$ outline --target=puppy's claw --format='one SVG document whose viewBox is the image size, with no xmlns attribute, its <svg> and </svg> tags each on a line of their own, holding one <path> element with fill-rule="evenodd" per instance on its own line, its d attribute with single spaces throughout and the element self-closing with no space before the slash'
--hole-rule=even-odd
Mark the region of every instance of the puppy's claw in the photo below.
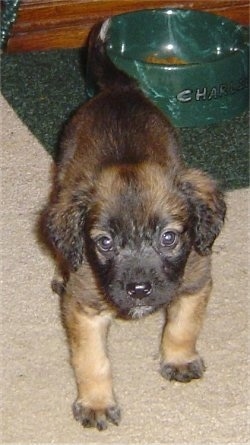
<svg viewBox="0 0 250 445">
<path fill-rule="evenodd" d="M 83 427 L 88 428 L 96 427 L 100 431 L 106 430 L 108 427 L 108 421 L 116 425 L 118 425 L 120 421 L 121 417 L 120 410 L 118 406 L 114 406 L 110 407 L 105 410 L 95 410 L 90 408 L 84 407 L 80 400 L 76 400 L 73 405 L 73 413 L 75 420 L 81 423 Z"/>
<path fill-rule="evenodd" d="M 121 418 L 121 412 L 119 407 L 117 406 L 113 406 L 109 408 L 108 408 L 106 412 L 107 417 L 109 421 L 118 426 L 120 422 Z"/>
<path fill-rule="evenodd" d="M 166 379 L 170 381 L 173 380 L 185 383 L 189 382 L 193 379 L 198 379 L 202 377 L 205 370 L 205 366 L 203 360 L 199 358 L 191 362 L 179 365 L 176 365 L 172 363 L 164 363 L 161 367 L 161 375 Z"/>
</svg>

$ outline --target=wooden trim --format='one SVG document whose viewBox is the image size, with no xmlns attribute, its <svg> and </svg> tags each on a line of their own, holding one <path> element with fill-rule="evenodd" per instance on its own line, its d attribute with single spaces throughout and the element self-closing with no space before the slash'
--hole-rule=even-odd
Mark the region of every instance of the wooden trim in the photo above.
<svg viewBox="0 0 250 445">
<path fill-rule="evenodd" d="M 137 1 L 133 0 L 97 0 L 93 1 L 83 0 L 73 0 L 69 1 L 61 0 L 23 0 L 20 6 L 16 22 L 13 26 L 11 34 L 7 44 L 7 52 L 42 50 L 61 48 L 71 48 L 80 47 L 85 44 L 89 31 L 93 24 L 110 16 L 129 11 L 140 9 L 166 7 L 190 8 L 208 11 L 217 14 L 225 16 L 246 26 L 249 22 L 249 2 L 245 0 L 237 0 L 233 1 L 227 0 L 183 0 L 179 1 L 149 0 L 141 0 Z"/>
</svg>

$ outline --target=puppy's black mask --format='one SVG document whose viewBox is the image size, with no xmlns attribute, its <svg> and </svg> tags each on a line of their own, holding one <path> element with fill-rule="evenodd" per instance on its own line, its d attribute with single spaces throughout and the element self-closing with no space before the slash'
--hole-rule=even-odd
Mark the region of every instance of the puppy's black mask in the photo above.
<svg viewBox="0 0 250 445">
<path fill-rule="evenodd" d="M 187 204 L 184 199 L 172 190 L 167 190 L 166 182 L 156 186 L 150 182 L 153 178 L 143 181 L 140 173 L 136 175 L 134 171 L 127 181 L 119 181 L 120 173 L 112 185 L 118 187 L 118 193 L 108 193 L 113 198 L 111 202 L 103 197 L 98 196 L 97 202 L 102 202 L 102 207 L 95 205 L 86 219 L 85 234 L 85 252 L 88 262 L 93 270 L 107 301 L 114 306 L 118 315 L 127 318 L 137 318 L 150 313 L 169 303 L 175 296 L 182 279 L 186 262 L 192 246 L 192 240 L 191 219 Z M 157 180 L 161 183 L 161 175 Z M 160 207 L 164 204 L 164 210 Z"/>
<path fill-rule="evenodd" d="M 95 240 L 87 241 L 88 260 L 95 272 L 100 286 L 104 291 L 106 299 L 114 306 L 119 315 L 125 317 L 137 318 L 150 313 L 167 304 L 173 299 L 181 282 L 186 262 L 190 249 L 190 243 L 187 234 L 182 234 L 167 229 L 160 234 L 158 230 L 148 242 L 143 239 L 137 239 L 124 246 L 119 236 L 111 236 L 109 232 L 104 233 Z"/>
</svg>

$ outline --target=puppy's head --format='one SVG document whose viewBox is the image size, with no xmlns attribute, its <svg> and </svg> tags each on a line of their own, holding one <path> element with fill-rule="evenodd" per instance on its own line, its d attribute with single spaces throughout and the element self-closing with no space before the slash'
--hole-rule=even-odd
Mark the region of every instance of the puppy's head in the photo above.
<svg viewBox="0 0 250 445">
<path fill-rule="evenodd" d="M 48 231 L 52 242 L 76 271 L 82 261 L 88 261 L 97 279 L 98 284 L 106 300 L 123 317 L 137 318 L 150 313 L 171 302 L 181 284 L 187 260 L 191 250 L 195 249 L 201 255 L 208 255 L 212 245 L 221 228 L 225 211 L 224 201 L 212 180 L 198 171 L 188 170 L 177 176 L 176 172 L 167 175 L 160 166 L 146 163 L 139 165 L 112 166 L 103 169 L 91 192 L 79 194 L 77 199 L 71 200 L 71 204 L 57 203 L 49 209 L 47 220 Z"/>
</svg>

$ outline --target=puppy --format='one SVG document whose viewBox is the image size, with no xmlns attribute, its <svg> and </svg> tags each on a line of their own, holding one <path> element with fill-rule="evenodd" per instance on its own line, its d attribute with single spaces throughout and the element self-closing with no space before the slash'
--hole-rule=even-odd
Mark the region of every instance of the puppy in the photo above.
<svg viewBox="0 0 250 445">
<path fill-rule="evenodd" d="M 107 21 L 102 27 L 98 26 L 92 33 L 89 48 L 89 65 L 100 91 L 96 96 L 78 109 L 66 127 L 61 142 L 52 196 L 44 212 L 43 229 L 50 245 L 63 267 L 63 280 L 54 279 L 53 287 L 61 296 L 62 317 L 67 334 L 78 391 L 78 395 L 73 407 L 74 417 L 85 427 L 96 427 L 100 430 L 106 429 L 109 421 L 117 425 L 120 421 L 120 412 L 112 387 L 111 368 L 106 349 L 106 342 L 109 326 L 113 318 L 137 319 L 163 308 L 166 314 L 166 324 L 163 331 L 161 345 L 161 373 L 164 378 L 184 382 L 200 378 L 204 370 L 204 364 L 196 349 L 196 342 L 202 325 L 204 314 L 211 290 L 211 248 L 223 225 L 226 208 L 223 196 L 212 179 L 200 171 L 186 167 L 180 156 L 176 134 L 165 115 L 141 92 L 135 81 L 116 68 L 106 56 L 104 41 Z"/>
</svg>

